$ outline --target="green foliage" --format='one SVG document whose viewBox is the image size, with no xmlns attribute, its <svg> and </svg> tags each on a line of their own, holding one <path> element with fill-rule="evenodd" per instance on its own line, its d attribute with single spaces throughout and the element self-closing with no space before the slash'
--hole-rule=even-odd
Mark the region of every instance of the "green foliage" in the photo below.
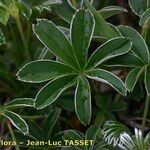
<svg viewBox="0 0 150 150">
<path fill-rule="evenodd" d="M 129 0 L 129 4 L 131 8 L 134 13 L 140 16 L 145 12 L 149 5 L 149 1 L 147 0 Z"/>
<path fill-rule="evenodd" d="M 125 8 L 117 6 L 108 6 L 106 7 L 105 7 L 99 10 L 99 12 L 104 19 L 106 19 L 116 15 L 120 14 L 124 12 L 128 12 L 127 11 Z"/>
<path fill-rule="evenodd" d="M 34 101 L 33 99 L 25 98 L 19 98 L 21 99 L 16 99 L 6 104 L 5 104 L 0 113 L 0 115 L 4 116 L 5 117 L 19 130 L 25 134 L 28 134 L 29 132 L 28 126 L 24 119 L 17 114 L 11 111 L 13 109 L 17 109 L 19 107 L 33 107 L 34 105 Z"/>
<path fill-rule="evenodd" d="M 149 9 L 145 11 L 141 17 L 140 20 L 139 24 L 142 26 L 149 22 L 150 16 L 150 9 Z"/>
<path fill-rule="evenodd" d="M 0 0 L 0 95 L 1 99 L 0 104 L 0 135 L 1 139 L 16 141 L 18 143 L 14 148 L 10 145 L 10 149 L 22 150 L 26 149 L 33 150 L 39 149 L 46 150 L 51 149 L 76 150 L 146 150 L 150 142 L 149 124 L 149 119 L 150 73 L 150 46 L 149 42 L 150 38 L 150 7 L 149 0 L 129 0 L 128 3 L 131 9 L 136 16 L 128 14 L 128 6 L 125 2 L 120 1 L 76 0 Z M 26 145 L 28 140 L 47 142 L 48 140 L 55 141 L 61 141 L 63 145 Z M 65 139 L 76 143 L 77 144 L 64 145 Z M 92 142 L 92 144 L 81 144 L 85 141 Z M 134 127 L 135 135 L 131 134 Z M 31 97 L 29 98 L 18 98 L 20 97 Z M 127 6 L 126 9 L 120 6 Z M 21 141 L 25 145 L 19 144 Z M 146 98 L 146 102 L 142 99 Z M 142 119 L 141 114 L 144 114 Z"/>
<path fill-rule="evenodd" d="M 96 104 L 100 110 L 97 114 L 96 116 L 95 123 L 99 125 L 101 125 L 106 121 L 111 119 L 112 120 L 116 120 L 116 119 L 113 113 L 125 110 L 127 106 L 125 103 L 126 102 L 120 101 L 122 100 L 117 101 L 113 100 L 115 101 L 112 101 L 112 94 L 105 95 L 103 94 L 101 95 L 97 95 L 95 96 L 96 102 Z"/>
<path fill-rule="evenodd" d="M 38 20 L 37 26 L 33 26 L 34 32 L 44 45 L 48 47 L 51 51 L 55 55 L 66 64 L 71 71 L 67 73 L 64 73 L 68 71 L 62 66 L 58 67 L 58 70 L 62 68 L 66 71 L 61 74 L 61 70 L 56 72 L 58 75 L 58 79 L 54 70 L 49 70 L 50 74 L 45 75 L 45 71 L 48 71 L 48 65 L 44 66 L 44 62 L 40 61 L 30 63 L 23 67 L 19 72 L 17 76 L 22 81 L 35 83 L 49 80 L 53 77 L 55 79 L 42 88 L 35 98 L 35 105 L 39 110 L 53 103 L 60 95 L 65 90 L 72 86 L 77 82 L 77 87 L 75 95 L 75 107 L 76 113 L 80 121 L 84 124 L 88 124 L 90 120 L 91 116 L 91 100 L 90 89 L 89 85 L 87 78 L 95 80 L 109 84 L 119 92 L 124 95 L 126 95 L 126 88 L 121 80 L 116 76 L 109 72 L 102 69 L 95 69 L 98 65 L 109 59 L 126 53 L 130 50 L 131 46 L 131 42 L 127 39 L 122 37 L 111 40 L 107 42 L 95 52 L 88 61 L 87 55 L 88 55 L 87 51 L 91 41 L 94 29 L 94 20 L 92 15 L 90 12 L 83 10 L 79 10 L 73 18 L 71 26 L 71 43 L 65 36 L 53 23 L 46 20 Z M 78 36 L 78 28 L 81 28 L 80 35 L 82 32 L 81 40 Z M 120 45 L 116 45 L 116 41 L 120 40 Z M 34 74 L 32 67 L 37 69 Z M 41 71 L 41 65 L 43 62 L 43 68 Z M 81 19 L 84 23 L 80 23 Z M 54 64 L 58 64 L 57 60 Z M 79 43 L 79 46 L 76 44 Z M 88 24 L 85 26 L 84 24 Z M 35 67 L 33 67 L 34 63 Z"/>
</svg>

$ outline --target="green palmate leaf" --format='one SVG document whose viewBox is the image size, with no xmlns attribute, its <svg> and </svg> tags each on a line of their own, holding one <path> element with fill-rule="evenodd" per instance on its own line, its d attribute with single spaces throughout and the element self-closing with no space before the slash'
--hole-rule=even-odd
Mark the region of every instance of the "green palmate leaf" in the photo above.
<svg viewBox="0 0 150 150">
<path fill-rule="evenodd" d="M 105 70 L 101 69 L 94 69 L 88 72 L 87 73 L 87 77 L 91 79 L 105 83 L 110 85 L 111 86 L 120 93 L 125 96 L 127 94 L 127 90 L 123 82 L 123 81 L 113 74 Z"/>
<path fill-rule="evenodd" d="M 149 0 L 129 0 L 129 4 L 132 10 L 136 15 L 141 16 L 147 9 L 149 5 Z"/>
<path fill-rule="evenodd" d="M 143 68 L 134 68 L 129 74 L 126 79 L 125 83 L 128 90 L 129 91 L 133 91 L 134 88 L 138 80 L 138 79 L 141 74 L 143 70 Z"/>
<path fill-rule="evenodd" d="M 105 43 L 96 50 L 90 58 L 89 60 L 86 68 L 91 68 L 91 67 L 93 68 L 97 66 L 101 63 L 114 57 L 122 55 L 128 52 L 131 48 L 132 44 L 129 39 L 121 37 L 113 39 L 112 39 Z"/>
<path fill-rule="evenodd" d="M 133 43 L 132 50 L 138 57 L 142 59 L 145 64 L 148 64 L 149 62 L 149 51 L 145 41 L 139 33 L 134 29 L 128 26 L 120 26 L 119 29 L 123 36 L 130 38 Z"/>
<path fill-rule="evenodd" d="M 148 66 L 147 68 L 146 66 L 145 73 L 145 86 L 147 94 L 150 95 L 150 66 Z"/>
<path fill-rule="evenodd" d="M 78 10 L 80 11 L 77 11 L 73 18 L 72 22 L 71 31 L 71 39 L 72 43 L 76 56 L 81 68 L 84 68 L 87 58 L 87 54 L 90 43 L 93 35 L 95 24 L 94 18 L 92 14 L 88 11 L 82 10 Z"/>
<path fill-rule="evenodd" d="M 4 108 L 5 106 L 5 109 L 9 109 L 12 108 L 13 109 L 19 107 L 33 107 L 34 105 L 34 99 L 28 98 L 20 98 L 16 99 L 12 101 L 8 102 L 10 103 L 5 104 Z"/>
<path fill-rule="evenodd" d="M 90 122 L 91 116 L 91 94 L 90 87 L 89 83 L 86 78 L 82 77 L 79 77 L 79 79 L 76 90 L 75 95 L 75 110 L 78 117 L 81 122 L 86 125 Z"/>
<path fill-rule="evenodd" d="M 45 85 L 38 93 L 35 99 L 35 105 L 37 109 L 41 109 L 53 103 L 60 95 L 63 91 L 72 86 L 76 83 L 76 79 L 74 75 L 72 75 L 68 76 L 70 75 L 62 77 L 61 77 L 54 80 Z"/>
<path fill-rule="evenodd" d="M 9 19 L 9 13 L 4 7 L 0 6 L 0 22 L 5 25 L 6 25 Z"/>
<path fill-rule="evenodd" d="M 7 119 L 9 119 L 12 124 L 19 130 L 25 134 L 27 134 L 29 132 L 27 123 L 17 114 L 13 112 L 6 110 L 5 110 L 3 114 Z"/>
<path fill-rule="evenodd" d="M 95 18 L 96 24 L 96 28 L 95 30 L 99 31 L 99 36 L 103 36 L 109 39 L 112 38 L 116 37 L 117 36 L 118 36 L 111 28 L 100 14 L 90 3 L 88 0 L 84 0 L 84 2 L 86 6 L 93 14 Z"/>
<path fill-rule="evenodd" d="M 142 26 L 146 24 L 150 19 L 150 9 L 148 9 L 148 10 L 144 12 L 142 16 L 141 15 L 140 20 L 139 24 Z"/>
<path fill-rule="evenodd" d="M 56 110 L 51 111 L 47 119 L 46 120 L 44 127 L 43 134 L 44 137 L 47 138 L 48 138 L 51 133 L 54 126 L 58 119 L 60 115 L 61 111 L 60 109 L 56 109 Z"/>
<path fill-rule="evenodd" d="M 52 53 L 53 53 L 59 58 L 68 64 L 74 67 L 78 68 L 78 67 L 74 53 L 73 49 L 70 43 L 67 39 L 65 35 L 57 28 L 55 24 L 52 23 L 52 22 L 45 19 L 39 19 L 37 25 L 33 26 L 33 30 L 34 32 L 42 43 L 49 48 Z"/>
<path fill-rule="evenodd" d="M 128 12 L 127 11 L 125 8 L 117 6 L 109 6 L 105 7 L 100 10 L 99 11 L 99 12 L 104 19 L 106 19 L 115 15 L 117 15 L 124 12 Z"/>
<path fill-rule="evenodd" d="M 1 30 L 0 31 L 0 45 L 3 44 L 7 43 L 6 42 L 5 38 Z"/>
<path fill-rule="evenodd" d="M 127 53 L 127 54 L 113 58 L 113 59 L 107 61 L 105 64 L 109 66 L 116 66 L 131 67 L 137 67 L 145 65 L 144 64 L 142 60 L 138 57 L 131 53 Z"/>
<path fill-rule="evenodd" d="M 37 83 L 47 81 L 51 79 L 56 78 L 60 76 L 70 74 L 74 72 L 73 69 L 72 69 L 66 65 L 62 63 L 50 60 L 37 60 L 39 61 L 34 61 L 27 64 L 22 68 L 20 70 L 17 75 L 18 79 L 22 81 L 27 82 Z"/>
</svg>

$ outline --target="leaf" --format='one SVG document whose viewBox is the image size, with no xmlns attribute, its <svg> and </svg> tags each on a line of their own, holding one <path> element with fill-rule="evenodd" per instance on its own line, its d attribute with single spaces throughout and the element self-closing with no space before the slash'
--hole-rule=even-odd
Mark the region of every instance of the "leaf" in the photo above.
<svg viewBox="0 0 150 150">
<path fill-rule="evenodd" d="M 30 130 L 30 135 L 35 139 L 42 139 L 42 130 L 38 124 L 37 124 L 32 120 L 30 121 L 28 121 L 28 125 Z"/>
<path fill-rule="evenodd" d="M 106 7 L 105 7 L 100 10 L 99 11 L 99 12 L 104 19 L 106 19 L 112 17 L 112 16 L 120 14 L 124 12 L 128 12 L 127 11 L 125 8 L 118 6 L 108 6 Z"/>
<path fill-rule="evenodd" d="M 105 62 L 104 64 L 105 64 L 109 66 L 114 66 L 129 67 L 139 67 L 144 65 L 144 63 L 140 58 L 135 55 L 131 53 L 127 53 L 127 54 L 122 55 L 114 58 Z"/>
<path fill-rule="evenodd" d="M 125 84 L 129 92 L 132 91 L 133 91 L 134 88 L 139 78 L 139 77 L 141 74 L 143 70 L 143 68 L 134 68 L 128 75 L 125 81 Z"/>
<path fill-rule="evenodd" d="M 150 19 L 150 9 L 149 9 L 145 11 L 140 18 L 140 23 L 139 21 L 140 26 L 144 26 Z"/>
<path fill-rule="evenodd" d="M 72 19 L 72 17 L 75 12 L 75 10 L 68 4 L 67 0 L 63 0 L 61 4 L 56 6 L 55 9 L 55 10 L 59 17 L 66 21 L 68 23 L 70 23 Z"/>
<path fill-rule="evenodd" d="M 70 29 L 66 27 L 60 26 L 58 26 L 62 33 L 63 32 L 65 34 L 68 39 L 70 39 Z"/>
<path fill-rule="evenodd" d="M 50 51 L 56 55 L 59 58 L 69 65 L 71 65 L 73 67 L 78 68 L 78 67 L 74 53 L 73 49 L 69 41 L 68 41 L 66 36 L 60 31 L 56 25 L 46 19 L 39 19 L 37 25 L 35 25 L 33 26 L 33 30 L 36 35 L 41 42 L 50 49 Z"/>
<path fill-rule="evenodd" d="M 109 39 L 116 37 L 117 35 L 111 28 L 100 14 L 90 3 L 88 0 L 84 0 L 84 2 L 86 6 L 93 14 L 95 18 L 96 24 L 96 29 L 94 29 L 99 31 L 99 35 L 102 36 L 103 36 Z"/>
<path fill-rule="evenodd" d="M 88 78 L 98 81 L 103 82 L 101 83 L 105 83 L 109 85 L 119 92 L 120 93 L 125 96 L 127 94 L 127 90 L 122 80 L 120 79 L 115 75 L 110 72 L 107 71 L 102 69 L 94 69 L 90 71 L 89 71 L 86 73 Z"/>
<path fill-rule="evenodd" d="M 6 41 L 4 36 L 1 30 L 0 31 L 0 46 L 2 44 L 6 44 Z"/>
<path fill-rule="evenodd" d="M 5 25 L 6 25 L 9 19 L 9 13 L 5 8 L 0 5 L 0 22 Z"/>
<path fill-rule="evenodd" d="M 88 129 L 86 133 L 85 138 L 87 140 L 93 140 L 92 143 L 91 145 L 91 142 L 88 146 L 87 144 L 87 149 L 92 149 L 94 145 L 94 144 L 96 141 L 97 135 L 99 130 L 98 126 L 94 125 L 89 128 Z"/>
<path fill-rule="evenodd" d="M 126 103 L 122 101 L 117 101 L 119 102 L 115 102 L 110 105 L 108 109 L 110 112 L 116 112 L 125 110 L 127 108 L 127 104 Z"/>
<path fill-rule="evenodd" d="M 147 94 L 150 95 L 150 66 L 147 66 L 145 70 L 145 80 L 144 78 L 145 82 L 145 86 Z"/>
<path fill-rule="evenodd" d="M 90 140 L 94 140 L 95 141 L 99 128 L 97 125 L 94 125 L 89 128 L 88 129 L 85 136 L 85 139 Z"/>
<path fill-rule="evenodd" d="M 149 28 L 144 38 L 146 39 L 146 43 L 148 47 L 148 48 L 150 52 L 150 41 L 149 43 L 150 39 L 150 30 Z"/>
<path fill-rule="evenodd" d="M 38 109 L 42 109 L 47 106 L 53 103 L 60 95 L 60 94 L 68 88 L 72 86 L 76 83 L 75 76 L 72 75 L 68 76 L 70 75 L 62 77 L 61 77 L 54 80 L 53 80 L 44 86 L 38 93 L 35 99 L 35 107 Z"/>
<path fill-rule="evenodd" d="M 99 32 L 99 28 L 97 27 L 95 27 L 95 29 L 93 37 L 95 40 L 102 41 L 103 42 L 109 40 L 105 37 L 100 35 Z M 116 34 L 116 37 L 120 37 L 121 35 L 121 34 L 118 28 L 112 24 L 111 23 L 107 23 Z M 112 39 L 112 38 L 111 37 L 111 39 Z"/>
<path fill-rule="evenodd" d="M 82 77 L 79 77 L 79 80 L 76 88 L 75 95 L 75 111 L 78 117 L 78 118 L 81 122 L 82 123 L 85 125 L 86 125 L 90 122 L 91 116 L 91 94 L 90 87 L 89 83 L 86 78 Z"/>
<path fill-rule="evenodd" d="M 33 61 L 27 64 L 22 68 L 21 68 L 17 74 L 18 79 L 25 82 L 38 83 L 47 81 L 57 77 L 73 73 L 75 71 L 68 66 L 60 62 L 49 60 L 40 60 L 36 61 Z"/>
<path fill-rule="evenodd" d="M 46 6 L 47 5 L 57 4 L 61 4 L 62 2 L 62 0 L 46 0 L 46 1 L 42 3 L 42 4 Z"/>
<path fill-rule="evenodd" d="M 68 4 L 74 9 L 76 9 L 74 10 L 78 9 L 82 7 L 82 1 L 84 0 L 77 0 L 71 1 L 73 0 L 67 0 Z"/>
<path fill-rule="evenodd" d="M 138 57 L 142 59 L 145 64 L 148 64 L 149 62 L 149 51 L 145 41 L 139 33 L 134 29 L 128 26 L 120 26 L 119 29 L 123 36 L 130 38 L 133 43 L 132 50 Z"/>
<path fill-rule="evenodd" d="M 139 79 L 134 88 L 134 89 L 131 94 L 131 98 L 137 101 L 138 102 L 142 101 L 144 99 L 145 95 L 145 90 L 143 86 L 143 80 L 139 80 L 143 78 L 139 78 Z M 139 93 L 139 91 L 140 91 L 140 92 Z"/>
<path fill-rule="evenodd" d="M 121 34 L 117 26 L 114 25 L 110 23 L 107 23 L 111 28 L 117 35 L 119 37 L 121 37 Z"/>
<path fill-rule="evenodd" d="M 88 49 L 90 45 L 90 43 L 92 39 L 93 34 L 95 25 L 94 17 L 93 16 L 89 11 L 86 11 L 82 9 L 78 11 L 77 11 L 73 18 L 71 25 L 71 39 L 74 50 L 78 61 L 81 69 L 84 68 L 85 64 L 87 60 Z"/>
<path fill-rule="evenodd" d="M 52 130 L 58 119 L 60 115 L 61 111 L 61 110 L 57 108 L 57 109 L 54 110 L 50 112 L 48 118 L 46 120 L 44 127 L 43 134 L 44 138 L 49 138 L 49 135 L 51 135 Z"/>
<path fill-rule="evenodd" d="M 5 110 L 3 115 L 8 119 L 9 119 L 12 124 L 19 130 L 24 133 L 25 136 L 29 131 L 27 123 L 17 114 L 11 111 Z"/>
<path fill-rule="evenodd" d="M 32 14 L 32 10 L 28 4 L 27 4 L 22 0 L 18 1 L 17 0 L 16 5 L 17 7 L 22 14 L 29 19 L 30 18 Z"/>
<path fill-rule="evenodd" d="M 147 9 L 149 5 L 149 1 L 147 0 L 129 0 L 129 5 L 132 10 L 136 15 L 141 16 Z"/>
<path fill-rule="evenodd" d="M 108 41 L 99 47 L 92 55 L 89 60 L 86 68 L 94 68 L 105 61 L 115 57 L 118 56 L 122 55 L 128 52 L 130 49 L 132 45 L 132 44 L 129 40 L 129 39 L 121 37 L 117 38 L 115 38 Z"/>
<path fill-rule="evenodd" d="M 5 106 L 5 109 L 11 109 L 12 107 L 12 109 L 20 107 L 33 107 L 34 105 L 34 99 L 28 98 L 16 98 L 18 99 L 13 99 L 15 100 L 8 102 L 10 103 L 5 104 L 4 108 Z"/>
<path fill-rule="evenodd" d="M 113 145 L 113 147 L 119 146 L 118 145 L 121 139 L 120 136 L 121 134 L 126 133 L 126 134 L 130 133 L 127 127 L 124 125 L 118 122 L 114 121 L 107 121 L 104 125 L 102 132 L 103 138 L 108 144 L 109 142 L 109 145 Z"/>
<path fill-rule="evenodd" d="M 61 0 L 20 0 L 23 1 L 25 3 L 26 3 L 31 6 L 37 6 L 45 4 L 46 5 L 58 3 L 61 3 Z"/>
</svg>

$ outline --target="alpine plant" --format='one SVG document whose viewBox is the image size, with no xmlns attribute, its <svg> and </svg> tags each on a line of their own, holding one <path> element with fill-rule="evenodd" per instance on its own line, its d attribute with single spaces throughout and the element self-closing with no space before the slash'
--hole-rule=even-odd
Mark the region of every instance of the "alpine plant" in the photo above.
<svg viewBox="0 0 150 150">
<path fill-rule="evenodd" d="M 89 124 L 91 117 L 91 91 L 90 87 L 89 80 L 94 80 L 105 83 L 111 86 L 118 92 L 125 96 L 127 94 L 127 90 L 122 80 L 115 75 L 108 71 L 103 69 L 99 68 L 99 65 L 115 57 L 128 53 L 132 46 L 132 43 L 129 38 L 123 37 L 124 36 L 114 38 L 107 41 L 103 44 L 88 58 L 88 50 L 92 39 L 95 26 L 95 20 L 91 12 L 84 9 L 79 9 L 74 15 L 71 22 L 70 31 L 70 40 L 64 35 L 54 23 L 46 19 L 38 19 L 36 25 L 33 25 L 33 30 L 38 39 L 58 58 L 57 61 L 53 60 L 41 60 L 33 61 L 27 64 L 22 68 L 20 70 L 17 75 L 19 80 L 26 82 L 33 83 L 38 83 L 45 82 L 49 81 L 37 94 L 35 98 L 35 107 L 38 109 L 42 109 L 51 104 L 55 102 L 58 97 L 67 89 L 71 87 L 76 87 L 74 99 L 75 111 L 77 115 L 79 120 L 85 125 Z"/>
</svg>

